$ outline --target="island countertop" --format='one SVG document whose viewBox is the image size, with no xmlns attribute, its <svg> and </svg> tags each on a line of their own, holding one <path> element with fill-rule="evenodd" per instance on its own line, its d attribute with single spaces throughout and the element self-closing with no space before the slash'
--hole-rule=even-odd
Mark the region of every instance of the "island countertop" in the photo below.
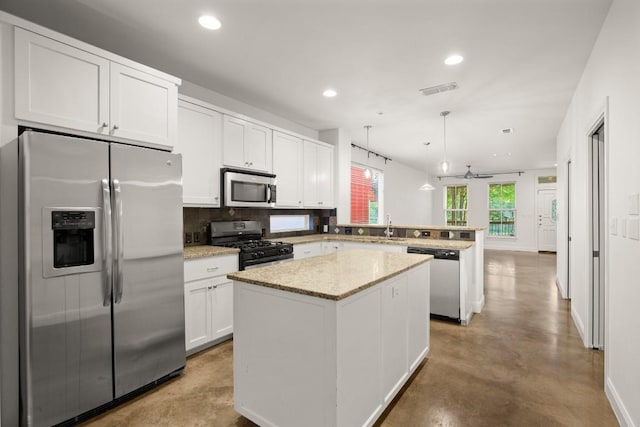
<svg viewBox="0 0 640 427">
<path fill-rule="evenodd" d="M 426 255 L 359 250 L 349 250 L 265 267 L 237 272 L 226 276 L 230 279 L 291 292 L 333 300 L 340 300 L 408 270 L 432 259 L 431 255 Z"/>
</svg>

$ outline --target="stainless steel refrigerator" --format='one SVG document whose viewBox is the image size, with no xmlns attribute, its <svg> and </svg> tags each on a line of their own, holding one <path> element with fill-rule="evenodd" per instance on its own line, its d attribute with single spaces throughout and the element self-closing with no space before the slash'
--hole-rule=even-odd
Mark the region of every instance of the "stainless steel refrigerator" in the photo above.
<svg viewBox="0 0 640 427">
<path fill-rule="evenodd" d="M 25 131 L 19 139 L 20 273 L 20 379 L 21 421 L 22 425 L 47 426 L 71 419 L 180 372 L 185 366 L 183 279 L 181 157 L 167 152 L 132 146 L 31 131 Z"/>
</svg>

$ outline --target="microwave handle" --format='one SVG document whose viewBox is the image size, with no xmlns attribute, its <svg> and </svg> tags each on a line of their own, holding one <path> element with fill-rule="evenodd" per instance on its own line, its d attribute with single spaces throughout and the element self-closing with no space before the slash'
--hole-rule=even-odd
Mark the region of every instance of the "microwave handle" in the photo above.
<svg viewBox="0 0 640 427">
<path fill-rule="evenodd" d="M 277 199 L 276 186 L 271 184 L 267 186 L 267 199 L 268 203 L 276 203 Z"/>
</svg>

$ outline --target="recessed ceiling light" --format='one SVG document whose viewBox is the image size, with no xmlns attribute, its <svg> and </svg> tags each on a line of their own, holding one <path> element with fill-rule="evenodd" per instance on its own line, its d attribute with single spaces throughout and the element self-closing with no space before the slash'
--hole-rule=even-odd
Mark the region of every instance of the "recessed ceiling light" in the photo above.
<svg viewBox="0 0 640 427">
<path fill-rule="evenodd" d="M 198 18 L 198 20 L 199 24 L 203 27 L 210 30 L 216 30 L 221 28 L 221 23 L 219 19 L 213 16 L 209 15 L 203 15 Z"/>
<path fill-rule="evenodd" d="M 556 163 L 555 162 L 553 166 L 556 167 L 559 165 Z"/>
<path fill-rule="evenodd" d="M 323 92 L 323 96 L 329 98 L 335 97 L 337 94 L 337 92 L 333 89 L 327 89 Z"/>
<path fill-rule="evenodd" d="M 446 58 L 444 62 L 447 65 L 456 65 L 461 63 L 465 59 L 460 55 L 459 55 L 455 54 L 457 55 L 452 55 Z"/>
<path fill-rule="evenodd" d="M 504 128 L 500 130 L 502 134 L 510 134 L 514 132 L 514 129 L 512 128 Z"/>
</svg>

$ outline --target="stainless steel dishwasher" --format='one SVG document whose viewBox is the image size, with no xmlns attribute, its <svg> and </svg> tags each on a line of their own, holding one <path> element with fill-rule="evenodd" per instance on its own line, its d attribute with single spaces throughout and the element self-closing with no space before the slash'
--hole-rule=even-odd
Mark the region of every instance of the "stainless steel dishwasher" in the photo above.
<svg viewBox="0 0 640 427">
<path fill-rule="evenodd" d="M 412 253 L 433 255 L 435 259 L 431 262 L 430 273 L 430 310 L 432 318 L 453 321 L 460 323 L 460 257 L 459 250 L 443 249 L 419 247 L 408 247 L 407 253 Z"/>
</svg>

